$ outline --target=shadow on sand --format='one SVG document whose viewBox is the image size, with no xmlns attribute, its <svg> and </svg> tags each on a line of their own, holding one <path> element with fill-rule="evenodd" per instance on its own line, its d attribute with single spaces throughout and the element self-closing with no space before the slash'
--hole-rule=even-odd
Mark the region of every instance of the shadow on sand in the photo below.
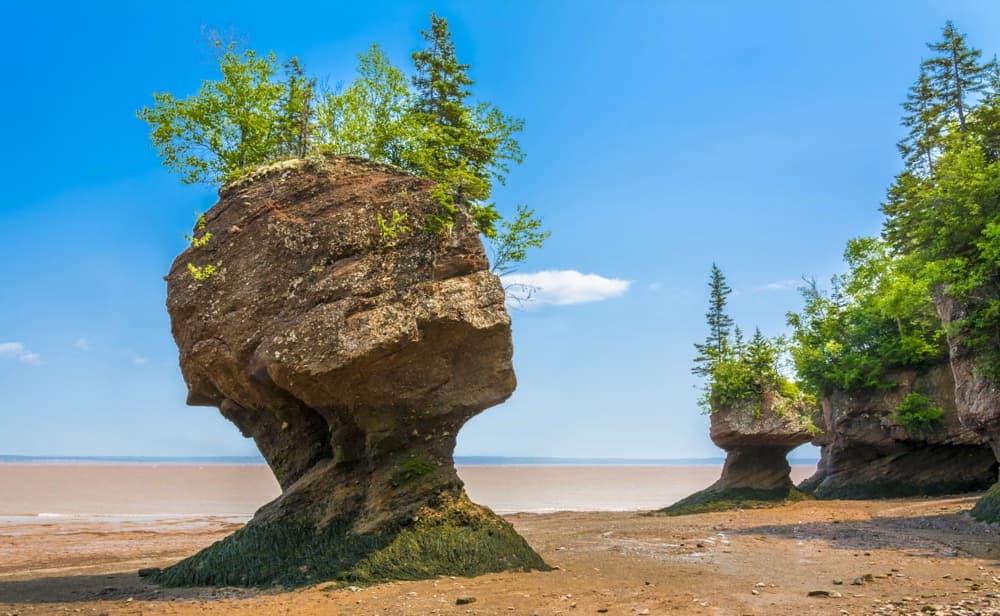
<svg viewBox="0 0 1000 616">
<path fill-rule="evenodd" d="M 43 577 L 20 581 L 0 581 L 0 604 L 40 604 L 97 601 L 122 602 L 131 599 L 138 601 L 159 601 L 225 599 L 247 598 L 260 594 L 260 590 L 233 588 L 173 588 L 163 589 L 138 577 L 136 572 L 94 575 L 74 575 Z"/>
<path fill-rule="evenodd" d="M 732 535 L 766 535 L 804 541 L 824 541 L 829 548 L 862 552 L 883 549 L 898 549 L 901 545 L 907 555 L 915 557 L 973 557 L 998 561 L 995 566 L 1000 566 L 1000 529 L 972 519 L 967 510 L 955 511 L 955 505 L 973 505 L 977 497 L 961 497 L 942 503 L 941 514 L 906 516 L 906 510 L 925 506 L 925 501 L 900 500 L 870 519 L 815 521 L 797 524 L 762 525 L 730 530 Z"/>
</svg>

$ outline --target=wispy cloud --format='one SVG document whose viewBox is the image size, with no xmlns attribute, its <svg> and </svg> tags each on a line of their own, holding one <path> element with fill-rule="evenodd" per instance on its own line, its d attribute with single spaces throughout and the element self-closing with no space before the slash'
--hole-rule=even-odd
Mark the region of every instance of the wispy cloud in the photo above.
<svg viewBox="0 0 1000 616">
<path fill-rule="evenodd" d="M 801 286 L 802 282 L 801 280 L 794 280 L 786 279 L 767 283 L 758 287 L 754 288 L 754 291 L 785 291 L 794 290 Z"/>
<path fill-rule="evenodd" d="M 569 305 L 596 302 L 619 297 L 626 293 L 632 283 L 628 280 L 608 278 L 595 274 L 584 274 L 575 270 L 549 270 L 532 273 L 519 273 L 509 274 L 501 277 L 505 287 L 518 287 L 530 290 L 529 304 Z"/>
<path fill-rule="evenodd" d="M 133 363 L 137 366 L 144 366 L 148 364 L 148 359 L 142 356 L 138 355 L 133 355 Z"/>
<path fill-rule="evenodd" d="M 655 281 L 648 284 L 648 290 L 655 292 L 659 292 L 663 287 L 663 283 L 660 281 Z"/>
<path fill-rule="evenodd" d="M 31 351 L 21 342 L 0 342 L 0 357 L 7 357 L 16 359 L 24 363 L 32 364 L 36 364 L 40 362 L 40 355 Z"/>
<path fill-rule="evenodd" d="M 85 351 L 89 351 L 91 347 L 87 338 L 78 338 L 74 343 L 74 347 L 80 350 Z"/>
</svg>

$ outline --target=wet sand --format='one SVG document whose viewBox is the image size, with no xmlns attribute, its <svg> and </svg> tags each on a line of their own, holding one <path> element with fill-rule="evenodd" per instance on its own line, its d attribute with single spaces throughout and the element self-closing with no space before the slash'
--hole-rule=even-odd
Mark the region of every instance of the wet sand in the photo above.
<svg viewBox="0 0 1000 616">
<path fill-rule="evenodd" d="M 633 512 L 572 512 L 512 515 L 507 517 L 556 570 L 548 572 L 493 574 L 472 578 L 444 578 L 355 589 L 320 585 L 294 591 L 255 591 L 235 589 L 160 589 L 143 582 L 134 572 L 141 567 L 168 565 L 231 533 L 239 525 L 219 518 L 149 521 L 37 521 L 29 523 L 0 523 L 0 614 L 187 614 L 422 615 L 717 614 L 799 615 L 804 614 L 1000 614 L 1000 543 L 997 529 L 970 520 L 966 513 L 974 497 L 922 500 L 802 502 L 780 508 L 668 518 Z M 474 596 L 472 605 L 455 605 L 458 596 Z M 809 596 L 810 591 L 822 591 L 830 596 Z"/>
<path fill-rule="evenodd" d="M 0 616 L 47 614 L 377 614 L 382 615 L 437 614 L 539 614 L 724 614 L 796 615 L 803 614 L 1000 614 L 1000 530 L 974 521 L 967 515 L 975 497 L 870 501 L 809 501 L 778 508 L 669 518 L 636 511 L 662 507 L 716 480 L 720 467 L 467 466 L 459 469 L 473 498 L 502 511 L 559 512 L 510 514 L 506 516 L 555 570 L 522 574 L 493 574 L 470 579 L 450 578 L 349 589 L 324 584 L 296 591 L 228 589 L 160 589 L 139 579 L 137 569 L 170 565 L 237 530 L 258 506 L 279 493 L 267 467 L 248 465 L 0 465 Z M 808 466 L 794 468 L 796 480 L 813 472 Z M 456 606 L 458 596 L 474 596 L 475 604 Z"/>
<path fill-rule="evenodd" d="M 233 516 L 248 519 L 258 507 L 278 496 L 280 488 L 266 465 L 182 464 L 99 464 L 0 464 L 0 516 L 83 517 L 166 518 L 180 516 Z M 711 484 L 720 475 L 721 466 L 592 466 L 494 465 L 458 467 L 470 497 L 500 513 L 530 512 L 539 513 L 568 510 L 583 511 L 622 511 L 652 509 L 665 506 Z M 814 466 L 794 466 L 792 474 L 795 482 L 813 473 Z"/>
</svg>

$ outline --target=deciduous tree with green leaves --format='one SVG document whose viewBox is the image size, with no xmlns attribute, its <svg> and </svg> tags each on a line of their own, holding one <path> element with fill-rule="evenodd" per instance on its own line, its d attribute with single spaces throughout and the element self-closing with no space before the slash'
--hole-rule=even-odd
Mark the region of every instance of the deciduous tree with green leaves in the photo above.
<svg viewBox="0 0 1000 616">
<path fill-rule="evenodd" d="M 876 238 L 858 238 L 850 240 L 843 256 L 850 271 L 833 279 L 831 292 L 823 294 L 814 281 L 803 288 L 804 306 L 801 311 L 788 313 L 788 323 L 793 329 L 790 351 L 797 373 L 813 394 L 825 394 L 835 389 L 847 391 L 893 385 L 886 374 L 896 368 L 921 368 L 941 359 L 944 355 L 943 332 L 932 301 L 928 283 L 909 260 L 892 254 L 887 243 Z"/>
<path fill-rule="evenodd" d="M 221 79 L 204 81 L 196 94 L 180 99 L 169 93 L 154 93 L 154 105 L 141 108 L 136 115 L 150 125 L 152 141 L 166 167 L 179 174 L 183 183 L 223 183 L 240 176 L 256 166 L 281 159 L 302 146 L 302 119 L 308 88 L 294 72 L 285 80 L 280 79 L 280 67 L 274 53 L 260 54 L 250 49 L 242 50 L 234 43 L 224 43 L 216 36 L 209 41 L 218 54 Z"/>
<path fill-rule="evenodd" d="M 399 166 L 405 171 L 437 181 L 432 194 L 441 209 L 426 220 L 412 223 L 428 232 L 449 233 L 458 212 L 464 209 L 493 248 L 495 272 L 508 272 L 534 248 L 539 248 L 549 235 L 532 209 L 520 205 L 510 220 L 504 221 L 490 197 L 495 182 L 503 183 L 511 163 L 521 163 L 524 157 L 516 136 L 523 128 L 523 121 L 507 116 L 489 103 L 472 101 L 470 66 L 459 62 L 446 19 L 431 14 L 431 28 L 423 33 L 426 47 L 412 54 L 415 69 L 411 88 L 407 78 L 376 44 L 359 56 L 358 77 L 342 91 L 316 100 L 316 79 L 308 76 L 296 58 L 285 63 L 283 75 L 275 53 L 261 54 L 215 38 L 211 41 L 218 54 L 221 79 L 205 81 L 197 93 L 182 100 L 168 93 L 154 93 L 154 106 L 140 108 L 137 116 L 150 124 L 152 140 L 164 163 L 185 182 L 227 183 L 246 174 L 255 167 L 289 158 L 302 158 L 313 152 L 356 155 Z"/>
<path fill-rule="evenodd" d="M 367 52 L 359 55 L 358 76 L 343 92 L 328 94 L 319 106 L 318 117 L 320 147 L 329 153 L 355 155 L 403 167 L 407 165 L 410 150 L 415 147 L 413 124 L 410 110 L 412 103 L 408 80 L 403 71 L 393 65 L 379 45 L 373 44 Z"/>
</svg>

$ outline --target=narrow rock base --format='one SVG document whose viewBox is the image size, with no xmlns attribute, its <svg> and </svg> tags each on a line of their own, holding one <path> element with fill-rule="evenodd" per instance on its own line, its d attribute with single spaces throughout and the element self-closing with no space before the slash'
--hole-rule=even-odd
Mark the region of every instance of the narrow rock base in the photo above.
<svg viewBox="0 0 1000 616">
<path fill-rule="evenodd" d="M 772 447 L 760 446 L 735 449 L 728 452 L 722 475 L 715 484 L 658 511 L 668 515 L 677 515 L 778 506 L 786 502 L 804 500 L 809 498 L 796 488 L 790 478 L 790 467 L 787 461 L 788 447 Z"/>
<path fill-rule="evenodd" d="M 785 489 L 765 490 L 750 488 L 717 488 L 715 483 L 713 486 L 687 497 L 657 512 L 663 514 L 673 516 L 744 509 L 755 509 L 780 506 L 786 503 L 807 500 L 811 498 L 793 485 Z"/>
<path fill-rule="evenodd" d="M 549 569 L 539 555 L 518 535 L 510 524 L 487 508 L 474 504 L 464 494 L 457 498 L 447 497 L 421 510 L 410 525 L 357 535 L 351 532 L 352 520 L 335 520 L 319 528 L 309 520 L 287 520 L 249 524 L 234 534 L 156 575 L 152 581 L 165 586 L 189 586 L 298 587 L 326 581 L 363 585 L 393 580 L 419 580 L 445 575 L 472 576 L 494 572 L 540 570 Z"/>
</svg>

